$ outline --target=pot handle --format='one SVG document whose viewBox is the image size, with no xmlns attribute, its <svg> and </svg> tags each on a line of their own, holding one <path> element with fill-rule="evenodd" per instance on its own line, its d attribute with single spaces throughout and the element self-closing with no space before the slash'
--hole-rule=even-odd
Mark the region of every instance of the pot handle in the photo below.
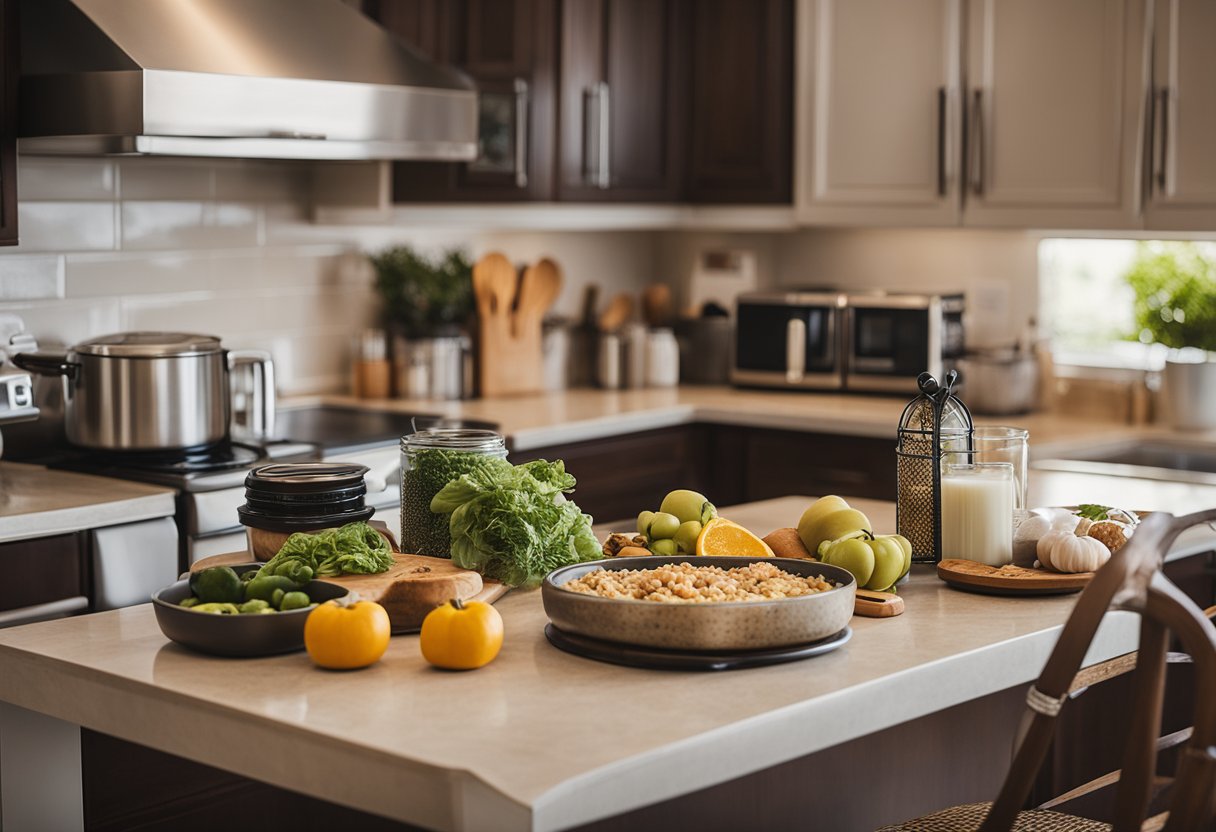
<svg viewBox="0 0 1216 832">
<path fill-rule="evenodd" d="M 266 439 L 274 435 L 276 400 L 273 359 L 269 352 L 258 350 L 237 350 L 228 352 L 227 359 L 230 376 L 232 423 L 233 433 L 252 439 Z"/>
<path fill-rule="evenodd" d="M 67 360 L 64 354 L 19 353 L 10 357 L 12 363 L 21 369 L 40 375 L 49 376 L 64 376 L 73 380 L 78 376 L 81 365 Z"/>
</svg>

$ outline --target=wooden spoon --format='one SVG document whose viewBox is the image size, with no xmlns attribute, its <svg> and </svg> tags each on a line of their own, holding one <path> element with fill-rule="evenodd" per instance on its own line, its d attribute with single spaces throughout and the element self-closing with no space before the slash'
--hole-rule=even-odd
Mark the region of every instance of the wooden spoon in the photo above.
<svg viewBox="0 0 1216 832">
<path fill-rule="evenodd" d="M 491 252 L 482 257 L 473 267 L 472 280 L 479 313 L 485 325 L 508 327 L 516 290 L 516 275 L 514 266 L 502 253 Z"/>
<path fill-rule="evenodd" d="M 626 323 L 633 314 L 634 304 L 633 297 L 627 293 L 620 293 L 614 297 L 599 319 L 599 327 L 601 332 L 608 333 L 617 331 Z"/>
<path fill-rule="evenodd" d="M 516 336 L 535 327 L 539 327 L 545 314 L 557 299 L 562 287 L 562 276 L 556 263 L 548 258 L 543 258 L 535 264 L 529 266 L 525 271 L 521 281 L 515 321 L 515 332 Z"/>
<path fill-rule="evenodd" d="M 650 327 L 661 327 L 669 325 L 672 307 L 672 295 L 670 287 L 665 284 L 656 283 L 647 286 L 642 295 L 643 316 Z"/>
</svg>

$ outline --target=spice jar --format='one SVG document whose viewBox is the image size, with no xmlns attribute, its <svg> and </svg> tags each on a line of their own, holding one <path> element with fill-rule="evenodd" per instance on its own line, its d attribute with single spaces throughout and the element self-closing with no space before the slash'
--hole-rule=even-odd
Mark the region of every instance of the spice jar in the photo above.
<svg viewBox="0 0 1216 832">
<path fill-rule="evenodd" d="M 366 466 L 348 463 L 278 463 L 259 467 L 249 472 L 245 479 L 246 503 L 238 508 L 239 521 L 246 527 L 248 547 L 257 560 L 268 560 L 276 554 L 290 535 L 297 532 L 315 532 L 370 519 L 376 509 L 365 506 L 366 486 L 364 476 L 369 470 Z"/>
<path fill-rule="evenodd" d="M 505 460 L 507 453 L 503 436 L 492 431 L 468 429 L 429 429 L 404 436 L 401 441 L 402 462 L 401 507 L 401 551 L 439 557 L 450 557 L 449 515 L 432 512 L 430 507 L 433 497 L 451 481 L 465 474 L 472 473 L 495 461 Z"/>
</svg>

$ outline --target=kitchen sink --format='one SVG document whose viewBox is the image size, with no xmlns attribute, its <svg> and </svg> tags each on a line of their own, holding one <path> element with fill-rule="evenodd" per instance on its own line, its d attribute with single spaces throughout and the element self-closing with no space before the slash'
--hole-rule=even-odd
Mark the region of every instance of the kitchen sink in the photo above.
<svg viewBox="0 0 1216 832">
<path fill-rule="evenodd" d="M 1033 462 L 1035 469 L 1108 475 L 1204 484 L 1216 484 L 1216 445 L 1162 439 L 1143 441 L 1132 440 L 1086 447 L 1056 455 L 1052 458 Z"/>
</svg>

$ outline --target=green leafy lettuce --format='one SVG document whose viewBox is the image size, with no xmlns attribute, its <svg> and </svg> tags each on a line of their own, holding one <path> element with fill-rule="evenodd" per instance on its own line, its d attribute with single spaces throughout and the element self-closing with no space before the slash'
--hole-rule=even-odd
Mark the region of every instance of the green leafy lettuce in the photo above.
<svg viewBox="0 0 1216 832">
<path fill-rule="evenodd" d="M 514 466 L 485 468 L 457 477 L 435 495 L 430 505 L 433 512 L 450 515 L 451 558 L 456 565 L 477 571 L 510 586 L 535 587 L 547 573 L 560 566 L 601 558 L 601 548 L 591 529 L 592 519 L 564 496 L 575 488 L 575 478 L 564 470 L 564 463 L 539 460 Z"/>
<path fill-rule="evenodd" d="M 356 522 L 314 533 L 295 533 L 288 538 L 275 556 L 259 570 L 259 576 L 282 575 L 295 579 L 311 569 L 311 576 L 334 576 L 346 573 L 370 574 L 387 571 L 393 564 L 392 551 L 387 539 L 365 522 Z"/>
</svg>

